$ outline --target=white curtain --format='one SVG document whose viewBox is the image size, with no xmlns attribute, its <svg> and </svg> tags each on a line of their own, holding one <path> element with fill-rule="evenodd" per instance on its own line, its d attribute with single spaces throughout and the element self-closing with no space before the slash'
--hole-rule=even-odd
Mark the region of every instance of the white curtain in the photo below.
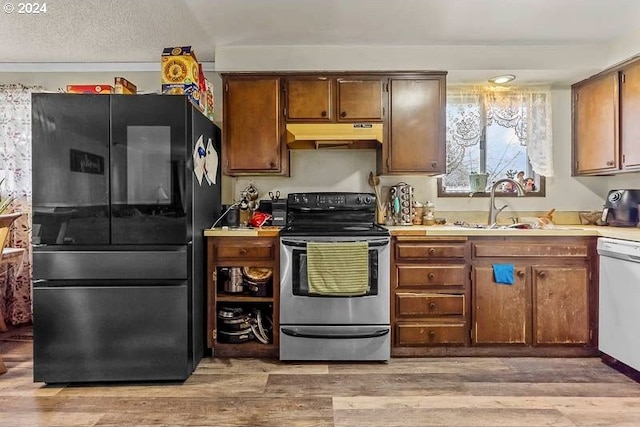
<svg viewBox="0 0 640 427">
<path fill-rule="evenodd" d="M 0 288 L 4 291 L 0 296 L 0 304 L 4 304 L 5 321 L 14 325 L 31 322 L 32 318 L 31 307 L 31 220 L 32 189 L 31 184 L 31 92 L 43 90 L 39 87 L 27 87 L 20 85 L 0 85 L 0 179 L 5 178 L 2 189 L 3 195 L 16 197 L 10 208 L 12 212 L 22 212 L 22 216 L 15 221 L 8 243 L 10 247 L 24 248 L 27 252 L 19 276 L 15 274 L 18 269 L 10 269 L 0 274 Z"/>
<path fill-rule="evenodd" d="M 551 178 L 554 174 L 553 163 L 553 149 L 551 103 L 551 92 L 549 87 L 472 87 L 454 86 L 447 88 L 447 104 L 456 106 L 456 111 L 448 109 L 447 150 L 448 165 L 455 165 L 457 152 L 461 151 L 461 147 L 477 144 L 481 138 L 484 127 L 494 122 L 506 128 L 513 128 L 521 144 L 527 147 L 527 155 L 534 171 L 540 175 Z"/>
</svg>

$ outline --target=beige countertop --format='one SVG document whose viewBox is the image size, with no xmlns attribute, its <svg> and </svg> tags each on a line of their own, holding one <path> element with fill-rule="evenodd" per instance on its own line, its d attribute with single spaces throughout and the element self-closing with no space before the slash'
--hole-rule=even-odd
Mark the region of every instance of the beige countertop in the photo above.
<svg viewBox="0 0 640 427">
<path fill-rule="evenodd" d="M 580 225 L 563 225 L 545 229 L 494 229 L 468 228 L 451 225 L 436 225 L 432 226 L 416 225 L 409 226 L 387 226 L 393 236 L 502 236 L 520 236 L 525 237 L 548 236 L 592 236 L 616 238 L 635 241 L 640 241 L 640 228 L 629 228 Z M 224 229 L 226 228 L 205 229 L 203 234 L 207 237 L 222 236 L 261 237 L 278 237 L 280 227 L 263 227 L 258 229 L 252 228 Z"/>
<path fill-rule="evenodd" d="M 227 227 L 219 227 L 211 229 L 204 229 L 204 237 L 215 237 L 213 236 L 222 237 L 230 236 L 241 237 L 278 237 L 281 227 L 277 226 L 266 226 L 268 227 L 254 228 L 237 228 L 231 229 Z"/>
<path fill-rule="evenodd" d="M 452 225 L 437 225 L 431 226 L 414 225 L 410 226 L 391 226 L 387 227 L 391 232 L 392 235 L 401 236 L 515 236 L 529 237 L 542 236 L 591 236 L 616 238 L 636 241 L 640 241 L 640 228 L 627 228 L 600 226 L 578 225 L 568 225 L 554 226 L 553 228 L 537 229 L 518 229 L 502 228 L 494 229 L 468 228 Z"/>
</svg>

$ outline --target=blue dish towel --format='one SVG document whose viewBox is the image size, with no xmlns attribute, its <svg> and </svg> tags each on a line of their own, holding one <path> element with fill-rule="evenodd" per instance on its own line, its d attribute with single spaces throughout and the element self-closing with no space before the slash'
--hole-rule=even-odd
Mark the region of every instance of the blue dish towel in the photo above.
<svg viewBox="0 0 640 427">
<path fill-rule="evenodd" d="M 507 284 L 511 285 L 515 283 L 514 276 L 514 264 L 493 264 L 494 282 L 500 284 Z"/>
</svg>

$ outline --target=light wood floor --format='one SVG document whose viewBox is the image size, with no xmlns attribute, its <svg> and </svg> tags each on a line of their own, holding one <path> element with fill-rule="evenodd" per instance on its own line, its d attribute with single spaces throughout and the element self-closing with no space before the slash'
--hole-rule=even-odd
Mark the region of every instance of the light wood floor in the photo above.
<svg viewBox="0 0 640 427">
<path fill-rule="evenodd" d="M 449 358 L 393 359 L 388 363 L 282 363 L 275 360 L 204 359 L 190 378 L 183 383 L 55 386 L 32 382 L 32 343 L 1 341 L 0 348 L 9 372 L 0 377 L 0 426 L 253 426 L 353 426 L 357 427 L 394 426 L 487 426 L 640 426 L 640 385 L 594 358 L 563 359 L 535 358 Z"/>
</svg>

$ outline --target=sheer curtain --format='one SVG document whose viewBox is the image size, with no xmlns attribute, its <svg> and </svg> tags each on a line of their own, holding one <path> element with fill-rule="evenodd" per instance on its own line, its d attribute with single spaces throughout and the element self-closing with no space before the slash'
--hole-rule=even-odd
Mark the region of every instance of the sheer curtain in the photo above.
<svg viewBox="0 0 640 427">
<path fill-rule="evenodd" d="M 0 297 L 0 304 L 4 304 L 5 322 L 15 325 L 32 322 L 31 303 L 31 207 L 32 199 L 31 176 L 31 92 L 43 90 L 39 87 L 27 87 L 20 85 L 0 85 L 0 178 L 5 178 L 2 190 L 5 195 L 10 195 L 15 197 L 10 209 L 14 212 L 20 212 L 24 214 L 16 220 L 7 244 L 11 247 L 24 248 L 27 252 L 21 269 L 10 269 L 0 274 L 0 288 L 4 292 Z M 15 274 L 19 270 L 20 274 Z"/>
<path fill-rule="evenodd" d="M 479 143 L 482 138 L 485 125 L 490 125 L 494 122 L 506 128 L 513 128 L 521 144 L 527 147 L 527 155 L 534 171 L 540 175 L 547 177 L 553 177 L 553 155 L 551 101 L 551 92 L 549 87 L 455 87 L 447 87 L 447 168 L 455 168 L 456 164 L 465 148 Z"/>
</svg>

